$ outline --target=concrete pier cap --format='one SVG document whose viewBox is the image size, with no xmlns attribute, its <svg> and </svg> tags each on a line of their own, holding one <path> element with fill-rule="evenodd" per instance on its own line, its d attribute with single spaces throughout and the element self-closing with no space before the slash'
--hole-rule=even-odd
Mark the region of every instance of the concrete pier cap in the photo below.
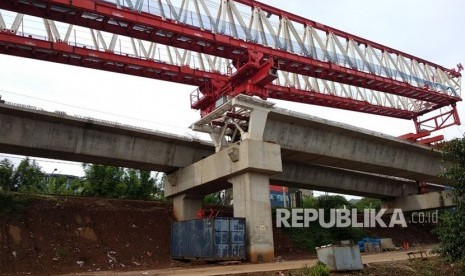
<svg viewBox="0 0 465 276">
<path fill-rule="evenodd" d="M 228 183 L 233 189 L 233 204 L 235 217 L 242 217 L 246 219 L 246 245 L 247 259 L 253 263 L 274 261 L 274 249 L 269 184 L 270 176 L 282 172 L 281 149 L 278 144 L 262 141 L 268 114 L 274 104 L 261 100 L 243 95 L 239 95 L 225 103 L 209 114 L 192 125 L 193 130 L 209 133 L 215 146 L 216 153 L 201 160 L 170 175 L 165 184 L 165 196 L 173 197 L 174 211 L 176 218 L 180 220 L 191 218 L 195 213 L 195 208 L 200 208 L 202 198 L 196 195 L 219 191 L 224 187 L 224 183 Z"/>
</svg>

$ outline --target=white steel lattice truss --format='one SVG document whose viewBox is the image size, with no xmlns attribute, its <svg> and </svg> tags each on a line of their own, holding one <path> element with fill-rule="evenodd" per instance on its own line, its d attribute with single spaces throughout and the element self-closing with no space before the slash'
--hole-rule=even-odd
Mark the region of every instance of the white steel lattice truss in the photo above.
<svg viewBox="0 0 465 276">
<path fill-rule="evenodd" d="M 121 7 L 127 7 L 137 12 L 146 12 L 216 33 L 220 33 L 273 48 L 282 50 L 364 72 L 408 83 L 414 87 L 426 87 L 432 91 L 459 98 L 461 94 L 460 75 L 425 61 L 379 47 L 357 42 L 355 38 L 341 36 L 337 33 L 327 33 L 321 30 L 317 23 L 310 21 L 298 22 L 284 16 L 263 11 L 259 6 L 249 7 L 236 1 L 224 0 L 219 1 L 203 0 L 116 0 L 111 2 Z M 0 15 L 0 28 L 22 35 L 28 35 L 50 41 L 64 41 L 75 46 L 84 46 L 88 48 L 141 58 L 154 60 L 174 65 L 182 65 L 227 75 L 234 73 L 235 68 L 231 64 L 231 60 L 141 40 L 84 28 L 50 20 L 2 11 Z M 311 92 L 324 94 L 364 101 L 374 105 L 415 112 L 427 110 L 432 106 L 429 102 L 306 76 L 279 70 L 278 77 L 273 84 Z"/>
</svg>

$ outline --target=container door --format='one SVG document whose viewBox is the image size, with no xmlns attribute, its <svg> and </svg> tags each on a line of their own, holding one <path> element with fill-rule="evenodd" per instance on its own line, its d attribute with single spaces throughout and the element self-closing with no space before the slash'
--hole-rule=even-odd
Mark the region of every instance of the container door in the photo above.
<svg viewBox="0 0 465 276">
<path fill-rule="evenodd" d="M 210 259 L 214 257 L 213 253 L 214 253 L 212 249 L 213 247 L 213 220 L 209 218 L 204 218 L 206 219 L 200 220 L 202 229 L 198 229 L 201 230 L 198 232 L 202 233 L 202 235 L 199 239 L 199 243 L 197 243 L 197 245 L 200 249 L 202 257 L 206 259 Z"/>
<path fill-rule="evenodd" d="M 232 258 L 239 259 L 245 259 L 245 219 L 239 218 L 231 218 L 230 221 L 230 228 L 231 246 L 231 250 L 230 255 Z"/>
<path fill-rule="evenodd" d="M 214 256 L 218 259 L 227 259 L 229 256 L 229 252 L 230 248 L 229 243 L 229 219 L 227 218 L 215 218 L 214 221 L 215 226 L 214 227 Z"/>
<path fill-rule="evenodd" d="M 182 257 L 181 250 L 181 244 L 180 244 L 182 236 L 180 234 L 180 224 L 176 222 L 172 224 L 171 239 L 171 256 L 174 257 Z"/>
</svg>

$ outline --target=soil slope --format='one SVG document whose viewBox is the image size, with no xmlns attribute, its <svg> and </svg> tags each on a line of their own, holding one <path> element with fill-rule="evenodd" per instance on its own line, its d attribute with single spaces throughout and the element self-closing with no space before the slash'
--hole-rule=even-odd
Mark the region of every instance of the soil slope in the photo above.
<svg viewBox="0 0 465 276">
<path fill-rule="evenodd" d="M 6 215 L 0 213 L 0 275 L 53 275 L 66 273 L 111 270 L 121 270 L 126 271 L 152 269 L 189 265 L 170 260 L 170 230 L 173 219 L 171 202 L 154 202 L 66 197 L 34 197 L 27 205 L 24 211 Z M 400 244 L 407 239 L 411 242 L 422 243 L 436 242 L 428 227 L 419 226 L 402 229 L 373 229 L 371 234 L 377 236 L 393 237 L 395 243 Z M 275 254 L 278 259 L 299 259 L 306 258 L 313 254 L 301 249 L 289 239 L 285 232 L 276 228 L 274 232 Z M 227 208 L 221 211 L 222 215 L 232 215 L 231 210 Z"/>
</svg>

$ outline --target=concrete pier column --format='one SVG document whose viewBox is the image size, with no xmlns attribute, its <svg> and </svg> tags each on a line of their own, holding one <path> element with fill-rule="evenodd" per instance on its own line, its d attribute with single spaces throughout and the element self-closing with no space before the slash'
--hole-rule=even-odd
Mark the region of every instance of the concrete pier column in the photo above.
<svg viewBox="0 0 465 276">
<path fill-rule="evenodd" d="M 274 261 L 274 251 L 269 182 L 269 176 L 282 173 L 281 147 L 276 143 L 271 143 L 264 141 L 263 137 L 269 113 L 274 104 L 247 96 L 239 95 L 225 103 L 192 125 L 192 129 L 210 134 L 217 152 L 189 166 L 178 170 L 171 175 L 165 185 L 165 197 L 176 197 L 185 193 L 204 193 L 217 191 L 229 187 L 223 184 L 232 184 L 233 188 L 234 216 L 246 218 L 246 245 L 247 259 L 253 263 Z M 193 202 L 184 197 L 174 200 L 175 208 L 182 212 L 176 217 L 183 218 L 189 217 L 189 209 L 197 209 L 187 206 Z"/>
<path fill-rule="evenodd" d="M 274 261 L 274 249 L 270 198 L 269 181 L 269 175 L 255 172 L 248 172 L 230 178 L 229 180 L 233 185 L 234 217 L 244 217 L 246 220 L 246 235 L 247 241 L 246 246 L 247 258 L 251 263 L 264 262 L 269 262 Z"/>
<path fill-rule="evenodd" d="M 202 206 L 202 202 L 203 196 L 194 194 L 189 194 L 183 193 L 173 197 L 173 211 L 175 216 L 178 221 L 182 221 L 196 218 L 196 213 Z"/>
</svg>

